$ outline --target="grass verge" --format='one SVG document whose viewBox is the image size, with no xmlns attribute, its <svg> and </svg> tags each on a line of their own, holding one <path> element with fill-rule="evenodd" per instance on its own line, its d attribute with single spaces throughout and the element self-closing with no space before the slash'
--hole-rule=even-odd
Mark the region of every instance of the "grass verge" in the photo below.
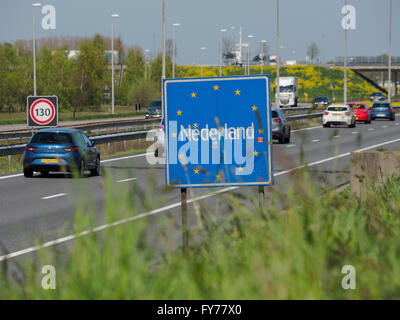
<svg viewBox="0 0 400 320">
<path fill-rule="evenodd" d="M 381 187 L 369 186 L 368 202 L 360 202 L 349 194 L 348 188 L 342 194 L 328 189 L 322 196 L 305 170 L 301 170 L 285 188 L 270 188 L 268 205 L 260 210 L 256 193 L 245 195 L 241 190 L 219 196 L 215 207 L 202 203 L 198 204 L 196 218 L 190 229 L 190 247 L 187 254 L 173 248 L 174 237 L 180 237 L 174 221 L 166 218 L 166 224 L 159 224 L 155 219 L 146 218 L 107 229 L 74 240 L 69 250 L 43 249 L 35 261 L 18 265 L 22 276 L 17 280 L 7 273 L 7 267 L 2 268 L 0 279 L 2 286 L 0 299 L 360 299 L 397 299 L 400 295 L 400 244 L 398 240 L 400 233 L 400 177 L 394 177 Z M 133 189 L 114 195 L 112 181 L 107 181 L 105 187 L 107 221 L 111 222 L 137 214 L 137 203 L 131 196 Z M 43 264 L 55 266 L 57 273 L 57 285 L 55 290 L 43 290 L 41 268 Z M 344 275 L 341 271 L 344 265 L 353 265 L 356 271 L 356 290 L 344 290 L 341 285 Z M 82 231 L 85 222 L 92 221 L 89 211 L 77 210 L 76 231 Z"/>
</svg>

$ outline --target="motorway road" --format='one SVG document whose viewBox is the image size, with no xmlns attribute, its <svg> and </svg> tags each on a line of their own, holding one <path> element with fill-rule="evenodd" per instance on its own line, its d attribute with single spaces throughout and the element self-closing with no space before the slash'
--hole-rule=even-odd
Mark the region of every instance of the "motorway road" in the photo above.
<svg viewBox="0 0 400 320">
<path fill-rule="evenodd" d="M 37 177 L 26 179 L 20 174 L 4 176 L 0 177 L 0 261 L 5 259 L 4 254 L 7 252 L 17 256 L 36 251 L 37 240 L 45 242 L 50 246 L 69 241 L 74 238 L 68 236 L 73 234 L 76 207 L 80 205 L 85 213 L 88 208 L 94 208 L 96 219 L 95 225 L 100 226 L 104 223 L 104 192 L 105 178 L 110 180 L 116 198 L 123 191 L 132 190 L 133 185 L 137 187 L 135 198 L 139 203 L 141 217 L 150 216 L 155 221 L 154 228 L 165 219 L 174 219 L 178 228 L 180 221 L 180 190 L 164 190 L 164 169 L 162 165 L 151 166 L 147 163 L 145 155 L 134 155 L 126 157 L 106 160 L 101 162 L 106 174 L 102 176 L 79 179 L 72 179 L 61 174 L 55 174 L 47 178 Z M 308 163 L 312 172 L 321 176 L 333 187 L 347 180 L 349 173 L 349 156 L 351 151 L 362 150 L 374 150 L 379 147 L 391 150 L 400 150 L 400 117 L 395 121 L 377 120 L 368 125 L 361 123 L 354 128 L 327 128 L 317 127 L 292 131 L 292 143 L 285 145 L 273 144 L 273 155 L 276 187 L 286 188 L 288 181 L 288 173 L 305 162 Z M 215 196 L 209 193 L 234 192 L 231 190 L 211 188 L 190 190 L 189 197 L 205 195 L 200 201 L 212 207 L 217 200 Z M 234 191 L 242 193 L 256 193 L 256 188 L 244 187 Z M 193 207 L 189 204 L 189 223 L 194 223 L 195 217 Z"/>
</svg>

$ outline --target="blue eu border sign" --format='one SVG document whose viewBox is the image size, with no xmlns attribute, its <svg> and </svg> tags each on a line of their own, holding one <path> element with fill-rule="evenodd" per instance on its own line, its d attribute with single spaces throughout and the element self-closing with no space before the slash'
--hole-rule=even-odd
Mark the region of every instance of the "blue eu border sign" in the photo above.
<svg viewBox="0 0 400 320">
<path fill-rule="evenodd" d="M 163 98 L 165 137 L 166 175 L 166 184 L 180 188 L 195 187 L 254 186 L 265 186 L 273 184 L 270 84 L 270 76 L 248 76 L 244 77 L 236 77 L 181 79 L 164 79 L 163 84 Z"/>
</svg>

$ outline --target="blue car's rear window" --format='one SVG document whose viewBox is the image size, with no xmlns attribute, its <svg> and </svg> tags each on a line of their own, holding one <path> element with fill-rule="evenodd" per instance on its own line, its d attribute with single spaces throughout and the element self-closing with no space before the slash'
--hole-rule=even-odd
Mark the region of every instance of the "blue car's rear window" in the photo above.
<svg viewBox="0 0 400 320">
<path fill-rule="evenodd" d="M 375 103 L 373 106 L 373 108 L 389 108 L 390 106 L 389 104 L 385 103 Z"/>
<path fill-rule="evenodd" d="M 46 132 L 40 132 L 35 134 L 31 141 L 31 143 L 47 144 L 72 144 L 73 142 L 71 135 L 67 133 Z"/>
</svg>

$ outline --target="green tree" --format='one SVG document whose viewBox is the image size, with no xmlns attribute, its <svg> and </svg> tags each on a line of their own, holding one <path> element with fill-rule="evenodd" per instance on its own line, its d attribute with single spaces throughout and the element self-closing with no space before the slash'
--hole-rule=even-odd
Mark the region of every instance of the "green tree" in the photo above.
<svg viewBox="0 0 400 320">
<path fill-rule="evenodd" d="M 102 96 L 110 72 L 107 68 L 108 66 L 107 61 L 104 55 L 104 46 L 99 43 L 97 38 L 90 42 L 85 42 L 78 47 L 80 52 L 77 59 L 72 64 L 70 68 L 69 89 L 67 94 L 70 102 L 70 108 L 73 113 L 74 119 L 77 111 L 82 111 L 85 106 L 98 106 L 101 104 Z"/>
</svg>

